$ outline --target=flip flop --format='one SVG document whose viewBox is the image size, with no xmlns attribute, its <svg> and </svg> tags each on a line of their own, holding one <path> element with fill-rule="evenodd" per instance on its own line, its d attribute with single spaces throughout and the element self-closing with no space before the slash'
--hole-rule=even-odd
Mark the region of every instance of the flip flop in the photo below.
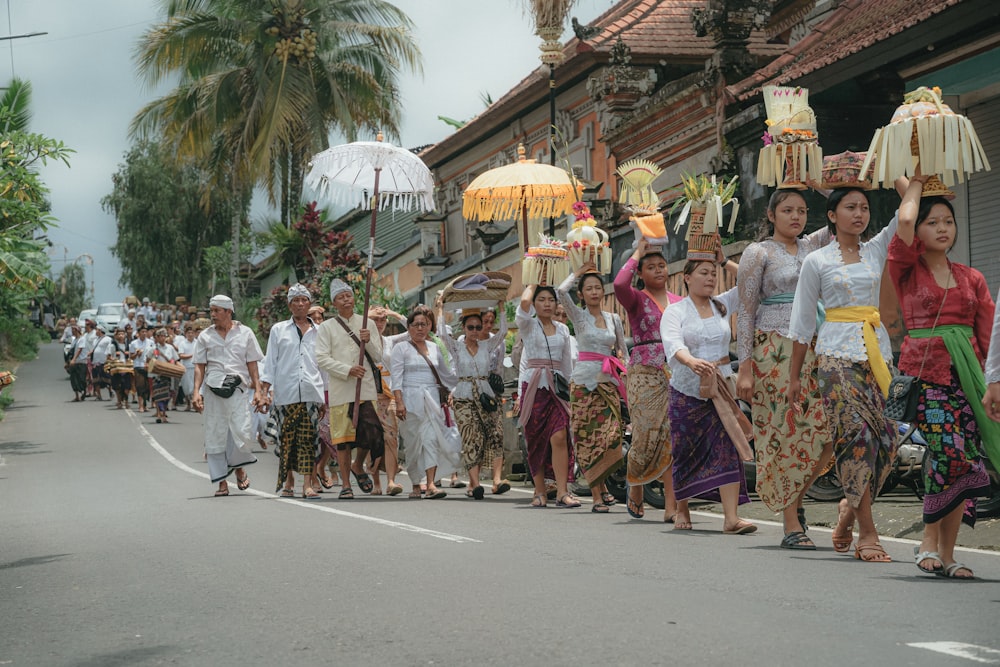
<svg viewBox="0 0 1000 667">
<path fill-rule="evenodd" d="M 388 496 L 394 496 L 398 495 L 404 491 L 403 487 L 397 484 L 393 484 L 389 486 L 387 493 Z"/>
<path fill-rule="evenodd" d="M 611 506 L 615 505 L 617 501 L 613 494 L 609 493 L 610 492 L 606 492 L 601 494 L 602 503 L 610 507 Z"/>
<path fill-rule="evenodd" d="M 481 500 L 484 498 L 485 492 L 483 485 L 478 485 L 469 492 L 466 493 L 477 500 Z"/>
<path fill-rule="evenodd" d="M 250 481 L 248 475 L 244 474 L 244 476 L 241 481 L 241 479 L 237 478 L 237 486 L 239 490 L 247 490 L 250 486 Z"/>
<path fill-rule="evenodd" d="M 373 482 L 367 473 L 357 473 L 352 470 L 351 472 L 361 491 L 367 494 L 371 492 L 374 486 Z"/>
<path fill-rule="evenodd" d="M 228 488 L 224 489 L 220 489 L 215 492 L 214 496 L 217 497 L 221 497 L 228 496 L 229 494 Z"/>
<path fill-rule="evenodd" d="M 941 562 L 941 557 L 937 552 L 929 551 L 918 552 L 919 547 L 914 547 L 915 561 L 916 566 L 924 573 L 938 575 L 942 573 L 943 569 L 942 567 L 933 567 L 928 568 L 920 565 L 921 562 L 929 559 Z"/>
<path fill-rule="evenodd" d="M 949 578 L 961 581 L 970 581 L 976 579 L 971 569 L 962 563 L 956 561 L 941 570 L 934 573 L 945 578 Z M 974 576 L 964 577 L 957 576 L 956 574 L 960 569 L 964 569 Z"/>
<path fill-rule="evenodd" d="M 758 528 L 756 525 L 749 522 L 742 521 L 742 522 L 738 524 L 736 529 L 732 530 L 723 529 L 723 534 L 732 535 L 741 535 L 754 533 Z"/>
<path fill-rule="evenodd" d="M 569 508 L 578 508 L 582 506 L 580 501 L 570 494 L 566 493 L 556 501 L 556 507 L 568 509 Z"/>
<path fill-rule="evenodd" d="M 435 492 L 427 495 L 425 497 L 432 500 L 438 499 L 442 499 L 447 497 L 447 493 L 440 489 Z"/>
<path fill-rule="evenodd" d="M 318 476 L 321 486 L 325 489 L 331 489 L 335 485 L 333 481 L 328 477 Z M 263 448 L 266 449 L 266 444 Z"/>
<path fill-rule="evenodd" d="M 610 505 L 603 503 L 594 503 L 591 510 L 592 513 L 610 513 Z"/>
<path fill-rule="evenodd" d="M 643 503 L 634 501 L 629 495 L 627 498 L 627 513 L 633 518 L 638 519 L 642 519 L 644 515 Z"/>
<path fill-rule="evenodd" d="M 318 494 L 313 489 L 309 488 L 308 492 L 304 493 L 302 497 L 307 500 L 320 500 L 323 498 Z"/>
<path fill-rule="evenodd" d="M 450 483 L 450 487 L 458 489 L 464 488 L 468 485 L 464 482 L 459 480 L 456 480 Z"/>
<path fill-rule="evenodd" d="M 780 544 L 781 548 L 796 550 L 816 550 L 816 546 L 804 532 L 795 531 L 785 535 Z"/>
<path fill-rule="evenodd" d="M 493 486 L 492 491 L 493 495 L 500 495 L 505 493 L 510 490 L 511 486 L 506 480 L 502 480 L 498 485 Z"/>
<path fill-rule="evenodd" d="M 279 497 L 284 498 L 294 498 L 295 494 L 293 489 L 284 488 L 279 492 Z"/>
</svg>

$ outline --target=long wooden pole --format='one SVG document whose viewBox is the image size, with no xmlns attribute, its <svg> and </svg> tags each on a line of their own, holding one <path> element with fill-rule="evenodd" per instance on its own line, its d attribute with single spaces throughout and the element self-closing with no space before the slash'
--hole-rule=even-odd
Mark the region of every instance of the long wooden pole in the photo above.
<svg viewBox="0 0 1000 667">
<path fill-rule="evenodd" d="M 378 205 L 379 183 L 381 168 L 375 168 L 374 184 L 371 207 L 370 234 L 368 251 L 363 313 L 362 329 L 367 328 L 370 302 L 371 283 L 373 275 L 373 261 Z M 361 387 L 363 378 L 359 378 L 357 381 L 352 419 L 353 428 L 357 428 L 360 410 Z M 361 339 L 358 365 L 365 367 L 365 342 Z M 376 393 L 380 388 L 376 387 Z"/>
</svg>

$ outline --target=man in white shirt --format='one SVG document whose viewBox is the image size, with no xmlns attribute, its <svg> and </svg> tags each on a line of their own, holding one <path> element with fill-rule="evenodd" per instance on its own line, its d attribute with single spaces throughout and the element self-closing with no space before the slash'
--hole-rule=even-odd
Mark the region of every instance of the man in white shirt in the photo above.
<svg viewBox="0 0 1000 667">
<path fill-rule="evenodd" d="M 98 401 L 103 401 L 101 394 L 102 388 L 110 384 L 110 376 L 105 372 L 104 365 L 113 349 L 113 340 L 104 330 L 104 324 L 97 323 L 95 326 L 95 337 L 96 341 L 93 350 L 91 354 L 93 382 L 95 399 Z"/>
<path fill-rule="evenodd" d="M 272 325 L 269 334 L 266 359 L 261 376 L 262 392 L 277 421 L 279 450 L 279 468 L 277 489 L 281 489 L 281 497 L 294 497 L 294 472 L 303 475 L 303 498 L 317 501 L 321 497 L 315 487 L 314 468 L 316 462 L 319 421 L 326 413 L 322 380 L 315 356 L 317 328 L 308 315 L 313 296 L 305 286 L 297 283 L 289 288 L 287 298 L 292 318 Z"/>
<path fill-rule="evenodd" d="M 129 355 L 133 362 L 134 378 L 134 384 L 139 406 L 139 412 L 146 412 L 146 401 L 149 396 L 149 380 L 145 362 L 147 350 L 155 344 L 149 336 L 149 330 L 146 326 L 137 330 L 137 337 L 129 345 Z"/>
<path fill-rule="evenodd" d="M 363 317 L 354 312 L 354 297 L 352 289 L 341 280 L 335 279 L 330 286 L 330 296 L 337 314 L 320 324 L 316 345 L 316 358 L 320 368 L 329 376 L 328 398 L 330 415 L 331 442 L 336 448 L 342 487 L 340 499 L 354 499 L 351 481 L 352 473 L 364 493 L 371 493 L 374 484 L 362 465 L 370 452 L 372 460 L 372 470 L 377 471 L 384 452 L 384 431 L 374 403 L 381 388 L 381 374 L 377 367 L 382 358 L 381 335 L 372 335 L 373 323 L 369 322 L 367 328 L 362 328 Z M 353 411 L 357 385 L 360 380 L 361 390 L 357 429 L 353 425 Z M 362 341 L 365 345 L 366 359 L 364 364 L 358 364 L 359 348 Z M 352 467 L 350 450 L 356 447 L 358 451 Z"/>
<path fill-rule="evenodd" d="M 195 337 L 198 332 L 194 326 L 188 326 L 185 331 L 183 336 L 175 336 L 174 341 L 174 345 L 178 352 L 179 358 L 182 364 L 185 368 L 185 373 L 180 382 L 180 387 L 183 394 L 183 398 L 187 405 L 185 411 L 192 411 L 191 403 L 194 384 L 194 365 L 193 358 Z M 176 399 L 174 406 L 176 410 Z"/>
<path fill-rule="evenodd" d="M 136 312 L 134 308 L 129 308 L 126 313 L 124 317 L 120 320 L 118 324 L 118 328 L 124 329 L 127 325 L 131 324 L 134 328 L 135 324 L 135 320 Z"/>
<path fill-rule="evenodd" d="M 233 319 L 234 307 L 232 299 L 224 295 L 215 295 L 210 302 L 210 314 L 213 326 L 207 328 L 196 339 L 194 352 L 195 376 L 191 407 L 204 412 L 205 446 L 211 482 L 220 484 L 214 496 L 229 496 L 227 477 L 235 471 L 238 489 L 245 490 L 251 482 L 242 468 L 257 461 L 251 450 L 253 440 L 252 417 L 245 391 L 253 391 L 252 405 L 260 410 L 264 403 L 258 378 L 258 363 L 263 355 L 252 330 Z M 210 391 L 202 395 L 203 386 Z"/>
</svg>

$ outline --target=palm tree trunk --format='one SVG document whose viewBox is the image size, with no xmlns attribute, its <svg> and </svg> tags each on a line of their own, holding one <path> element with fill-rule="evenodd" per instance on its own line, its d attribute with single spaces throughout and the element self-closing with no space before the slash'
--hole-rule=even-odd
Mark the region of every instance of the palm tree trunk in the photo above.
<svg viewBox="0 0 1000 667">
<path fill-rule="evenodd" d="M 290 192 L 289 185 L 289 173 L 290 169 L 289 160 L 289 152 L 286 144 L 285 149 L 282 153 L 281 160 L 281 193 L 280 191 L 281 221 L 287 229 L 291 224 Z"/>
<path fill-rule="evenodd" d="M 290 155 L 291 159 L 289 183 L 289 192 L 290 206 L 294 216 L 298 217 L 298 209 L 301 204 L 304 178 L 304 154 L 299 150 L 293 150 Z"/>
</svg>

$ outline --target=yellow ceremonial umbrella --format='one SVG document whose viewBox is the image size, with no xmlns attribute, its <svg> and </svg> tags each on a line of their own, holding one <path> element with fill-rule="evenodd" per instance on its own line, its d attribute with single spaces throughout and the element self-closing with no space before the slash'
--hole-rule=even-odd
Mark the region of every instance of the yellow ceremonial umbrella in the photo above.
<svg viewBox="0 0 1000 667">
<path fill-rule="evenodd" d="M 522 251 L 526 251 L 528 246 L 538 242 L 537 236 L 541 233 L 541 219 L 565 215 L 573 212 L 572 205 L 582 197 L 583 186 L 570 177 L 565 170 L 526 158 L 523 144 L 518 146 L 518 162 L 492 169 L 482 174 L 472 181 L 463 193 L 463 216 L 470 221 L 490 221 L 521 218 L 521 224 L 518 230 Z"/>
</svg>

